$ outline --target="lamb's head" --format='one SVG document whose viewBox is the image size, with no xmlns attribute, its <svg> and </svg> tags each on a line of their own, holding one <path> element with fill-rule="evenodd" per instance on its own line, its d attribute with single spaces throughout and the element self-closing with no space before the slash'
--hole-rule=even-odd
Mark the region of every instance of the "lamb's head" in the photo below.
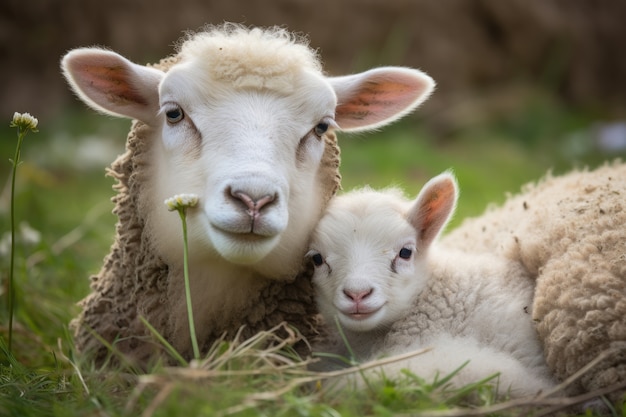
<svg viewBox="0 0 626 417">
<path fill-rule="evenodd" d="M 391 189 L 379 192 L 368 189 L 359 190 L 334 198 L 315 230 L 308 255 L 315 266 L 313 279 L 319 310 L 331 324 L 337 318 L 344 329 L 355 332 L 374 331 L 388 326 L 405 314 L 426 284 L 429 278 L 428 261 L 429 249 L 453 213 L 458 195 L 456 181 L 452 174 L 444 173 L 432 179 L 427 183 L 414 201 L 407 201 L 397 189 Z"/>
<path fill-rule="evenodd" d="M 95 109 L 109 114 L 136 119 L 150 131 L 150 149 L 145 168 L 148 172 L 141 207 L 157 250 L 170 264 L 180 257 L 180 220 L 163 209 L 163 200 L 179 193 L 194 193 L 200 197 L 198 207 L 188 212 L 191 261 L 223 259 L 231 263 L 249 266 L 262 274 L 275 278 L 292 275 L 299 266 L 311 232 L 336 186 L 327 182 L 328 175 L 323 173 L 326 143 L 335 130 L 351 131 L 372 129 L 388 123 L 411 111 L 430 95 L 434 85 L 430 77 L 414 69 L 387 67 L 342 77 L 324 77 L 317 54 L 302 40 L 282 29 L 251 29 L 226 24 L 191 36 L 182 44 L 167 71 L 135 64 L 114 52 L 93 48 L 78 49 L 67 53 L 62 63 L 64 73 L 74 90 L 83 101 Z"/>
</svg>

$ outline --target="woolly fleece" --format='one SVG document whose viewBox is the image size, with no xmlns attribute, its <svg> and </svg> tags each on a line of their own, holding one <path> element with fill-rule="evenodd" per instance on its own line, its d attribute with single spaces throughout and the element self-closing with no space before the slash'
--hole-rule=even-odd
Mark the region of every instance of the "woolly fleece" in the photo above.
<svg viewBox="0 0 626 417">
<path fill-rule="evenodd" d="M 218 27 L 208 27 L 206 31 L 194 34 L 180 46 L 180 56 L 182 61 L 199 57 L 204 58 L 197 63 L 200 67 L 197 76 L 207 75 L 214 81 L 220 81 L 236 88 L 260 88 L 278 91 L 286 95 L 293 93 L 294 80 L 303 68 L 316 73 L 322 73 L 322 66 L 315 52 L 293 34 L 282 28 L 253 28 L 249 30 L 235 24 L 226 24 Z M 263 49 L 258 47 L 264 45 Z M 272 53 L 268 54 L 269 49 Z"/>
<path fill-rule="evenodd" d="M 520 194 L 509 197 L 501 207 L 490 209 L 480 217 L 466 220 L 462 225 L 443 238 L 442 244 L 467 251 L 496 253 L 521 264 L 531 278 L 536 280 L 533 316 L 548 365 L 559 380 L 565 380 L 605 350 L 613 349 L 612 355 L 586 374 L 569 388 L 571 394 L 607 387 L 626 381 L 626 165 L 618 161 L 591 171 L 583 170 L 556 177 L 549 175 L 537 183 L 524 186 Z M 623 389 L 612 396 L 615 401 L 625 393 Z"/>
<path fill-rule="evenodd" d="M 144 365 L 157 357 L 161 347 L 138 317 L 144 316 L 160 334 L 170 341 L 174 326 L 167 294 L 178 291 L 183 282 L 182 271 L 172 270 L 158 257 L 144 228 L 145 219 L 138 207 L 145 189 L 143 185 L 151 137 L 150 128 L 135 120 L 128 135 L 125 153 L 114 162 L 107 173 L 118 181 L 114 188 L 117 194 L 112 200 L 115 205 L 114 212 L 118 217 L 115 241 L 98 274 L 92 277 L 91 293 L 79 303 L 83 311 L 70 323 L 78 351 L 91 354 L 96 363 L 102 363 L 110 353 L 98 337 L 111 344 L 131 362 Z M 240 326 L 246 325 L 240 336 L 247 338 L 262 330 L 267 330 L 284 321 L 297 328 L 305 338 L 312 340 L 318 336 L 318 319 L 310 279 L 311 271 L 304 268 L 291 282 L 276 282 L 262 278 L 264 283 L 256 299 L 250 299 L 246 307 L 237 318 L 215 324 L 204 340 L 199 340 L 200 347 L 205 353 L 222 334 L 233 337 Z M 326 192 L 323 197 L 325 205 L 340 187 L 339 163 L 340 151 L 334 134 L 325 134 L 325 154 L 318 171 L 318 181 Z M 153 67 L 166 71 L 181 60 L 179 55 L 163 59 Z M 304 354 L 309 349 L 303 344 L 297 348 Z M 191 357 L 191 351 L 181 352 L 187 358 Z"/>
</svg>

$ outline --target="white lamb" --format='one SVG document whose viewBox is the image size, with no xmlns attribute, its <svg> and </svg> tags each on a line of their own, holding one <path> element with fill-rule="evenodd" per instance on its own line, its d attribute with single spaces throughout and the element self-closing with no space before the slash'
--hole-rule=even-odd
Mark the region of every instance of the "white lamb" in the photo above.
<svg viewBox="0 0 626 417">
<path fill-rule="evenodd" d="M 180 218 L 167 211 L 162 201 L 179 193 L 195 193 L 201 198 L 197 207 L 188 211 L 191 288 L 200 348 L 207 349 L 225 332 L 232 336 L 245 323 L 244 338 L 286 320 L 310 339 L 317 335 L 317 315 L 308 275 L 300 269 L 311 231 L 339 185 L 339 151 L 333 130 L 352 131 L 374 129 L 404 116 L 428 97 L 435 83 L 419 70 L 389 67 L 341 77 L 326 77 L 316 53 L 305 41 L 280 28 L 262 29 L 226 24 L 190 36 L 180 45 L 178 53 L 154 66 L 138 65 L 111 51 L 93 47 L 70 51 L 62 60 L 63 71 L 73 90 L 87 105 L 106 114 L 136 119 L 127 140 L 127 153 L 118 158 L 109 173 L 118 180 L 115 212 L 119 218 L 116 240 L 100 272 L 93 278 L 92 293 L 82 302 L 83 312 L 73 323 L 78 350 L 91 352 L 101 362 L 109 352 L 100 339 L 116 344 L 117 350 L 142 363 L 155 357 L 155 347 L 139 316 L 143 316 L 187 358 L 191 354 L 182 275 L 182 240 Z"/>
<path fill-rule="evenodd" d="M 313 279 L 320 311 L 328 323 L 338 322 L 346 336 L 349 345 L 358 360 L 365 361 L 376 357 L 432 347 L 433 351 L 387 367 L 384 372 L 392 374 L 402 368 L 407 368 L 425 378 L 449 374 L 469 359 L 469 363 L 453 380 L 454 384 L 465 385 L 499 372 L 499 392 L 507 392 L 514 396 L 530 395 L 554 385 L 549 375 L 531 317 L 534 284 L 517 264 L 487 254 L 476 256 L 438 246 L 435 241 L 453 213 L 457 199 L 456 180 L 452 174 L 445 173 L 427 182 L 415 201 L 408 201 L 395 189 L 380 192 L 364 189 L 334 198 L 314 233 L 309 256 L 315 266 Z M 333 353 L 348 355 L 349 351 L 337 336 L 334 346 L 322 345 L 317 350 L 334 349 Z"/>
</svg>

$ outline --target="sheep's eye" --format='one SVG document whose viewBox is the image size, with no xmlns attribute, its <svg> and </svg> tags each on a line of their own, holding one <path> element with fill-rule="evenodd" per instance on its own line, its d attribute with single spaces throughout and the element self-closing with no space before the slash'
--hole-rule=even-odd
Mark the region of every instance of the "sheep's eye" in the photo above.
<svg viewBox="0 0 626 417">
<path fill-rule="evenodd" d="M 313 255 L 312 254 L 311 259 L 312 261 L 315 266 L 318 267 L 324 264 L 324 260 L 321 254 L 317 253 Z"/>
<path fill-rule="evenodd" d="M 184 114 L 181 108 L 177 107 L 177 108 L 169 110 L 165 113 L 168 123 L 174 124 L 179 122 L 184 118 Z"/>
<path fill-rule="evenodd" d="M 412 255 L 412 250 L 407 248 L 402 248 L 399 252 L 399 257 L 403 259 L 410 259 Z"/>
<path fill-rule="evenodd" d="M 321 122 L 314 127 L 313 131 L 316 136 L 320 137 L 326 133 L 328 131 L 329 127 L 329 123 Z"/>
</svg>

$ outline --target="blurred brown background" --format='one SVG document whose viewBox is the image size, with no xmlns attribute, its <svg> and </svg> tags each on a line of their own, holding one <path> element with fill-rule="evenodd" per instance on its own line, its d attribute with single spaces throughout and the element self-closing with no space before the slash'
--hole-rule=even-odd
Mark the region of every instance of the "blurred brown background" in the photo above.
<svg viewBox="0 0 626 417">
<path fill-rule="evenodd" d="M 294 31 L 310 34 L 311 46 L 320 49 L 328 73 L 334 75 L 358 71 L 379 65 L 405 65 L 423 69 L 438 81 L 438 91 L 425 110 L 436 115 L 432 123 L 445 124 L 452 121 L 445 110 L 468 98 L 498 97 L 491 106 L 481 107 L 485 111 L 498 111 L 503 95 L 514 101 L 516 95 L 508 92 L 539 88 L 551 90 L 567 103 L 588 108 L 610 118 L 624 117 L 626 101 L 626 2 L 618 0 L 449 0 L 275 0 L 269 1 L 215 0 L 106 0 L 3 0 L 0 6 L 0 46 L 2 98 L 0 112 L 7 121 L 14 111 L 29 111 L 43 119 L 54 117 L 68 104 L 77 104 L 64 83 L 58 68 L 59 58 L 69 49 L 80 46 L 103 45 L 139 63 L 153 62 L 173 51 L 173 45 L 185 30 L 196 30 L 206 23 L 238 22 L 250 25 L 283 25 Z"/>
</svg>

